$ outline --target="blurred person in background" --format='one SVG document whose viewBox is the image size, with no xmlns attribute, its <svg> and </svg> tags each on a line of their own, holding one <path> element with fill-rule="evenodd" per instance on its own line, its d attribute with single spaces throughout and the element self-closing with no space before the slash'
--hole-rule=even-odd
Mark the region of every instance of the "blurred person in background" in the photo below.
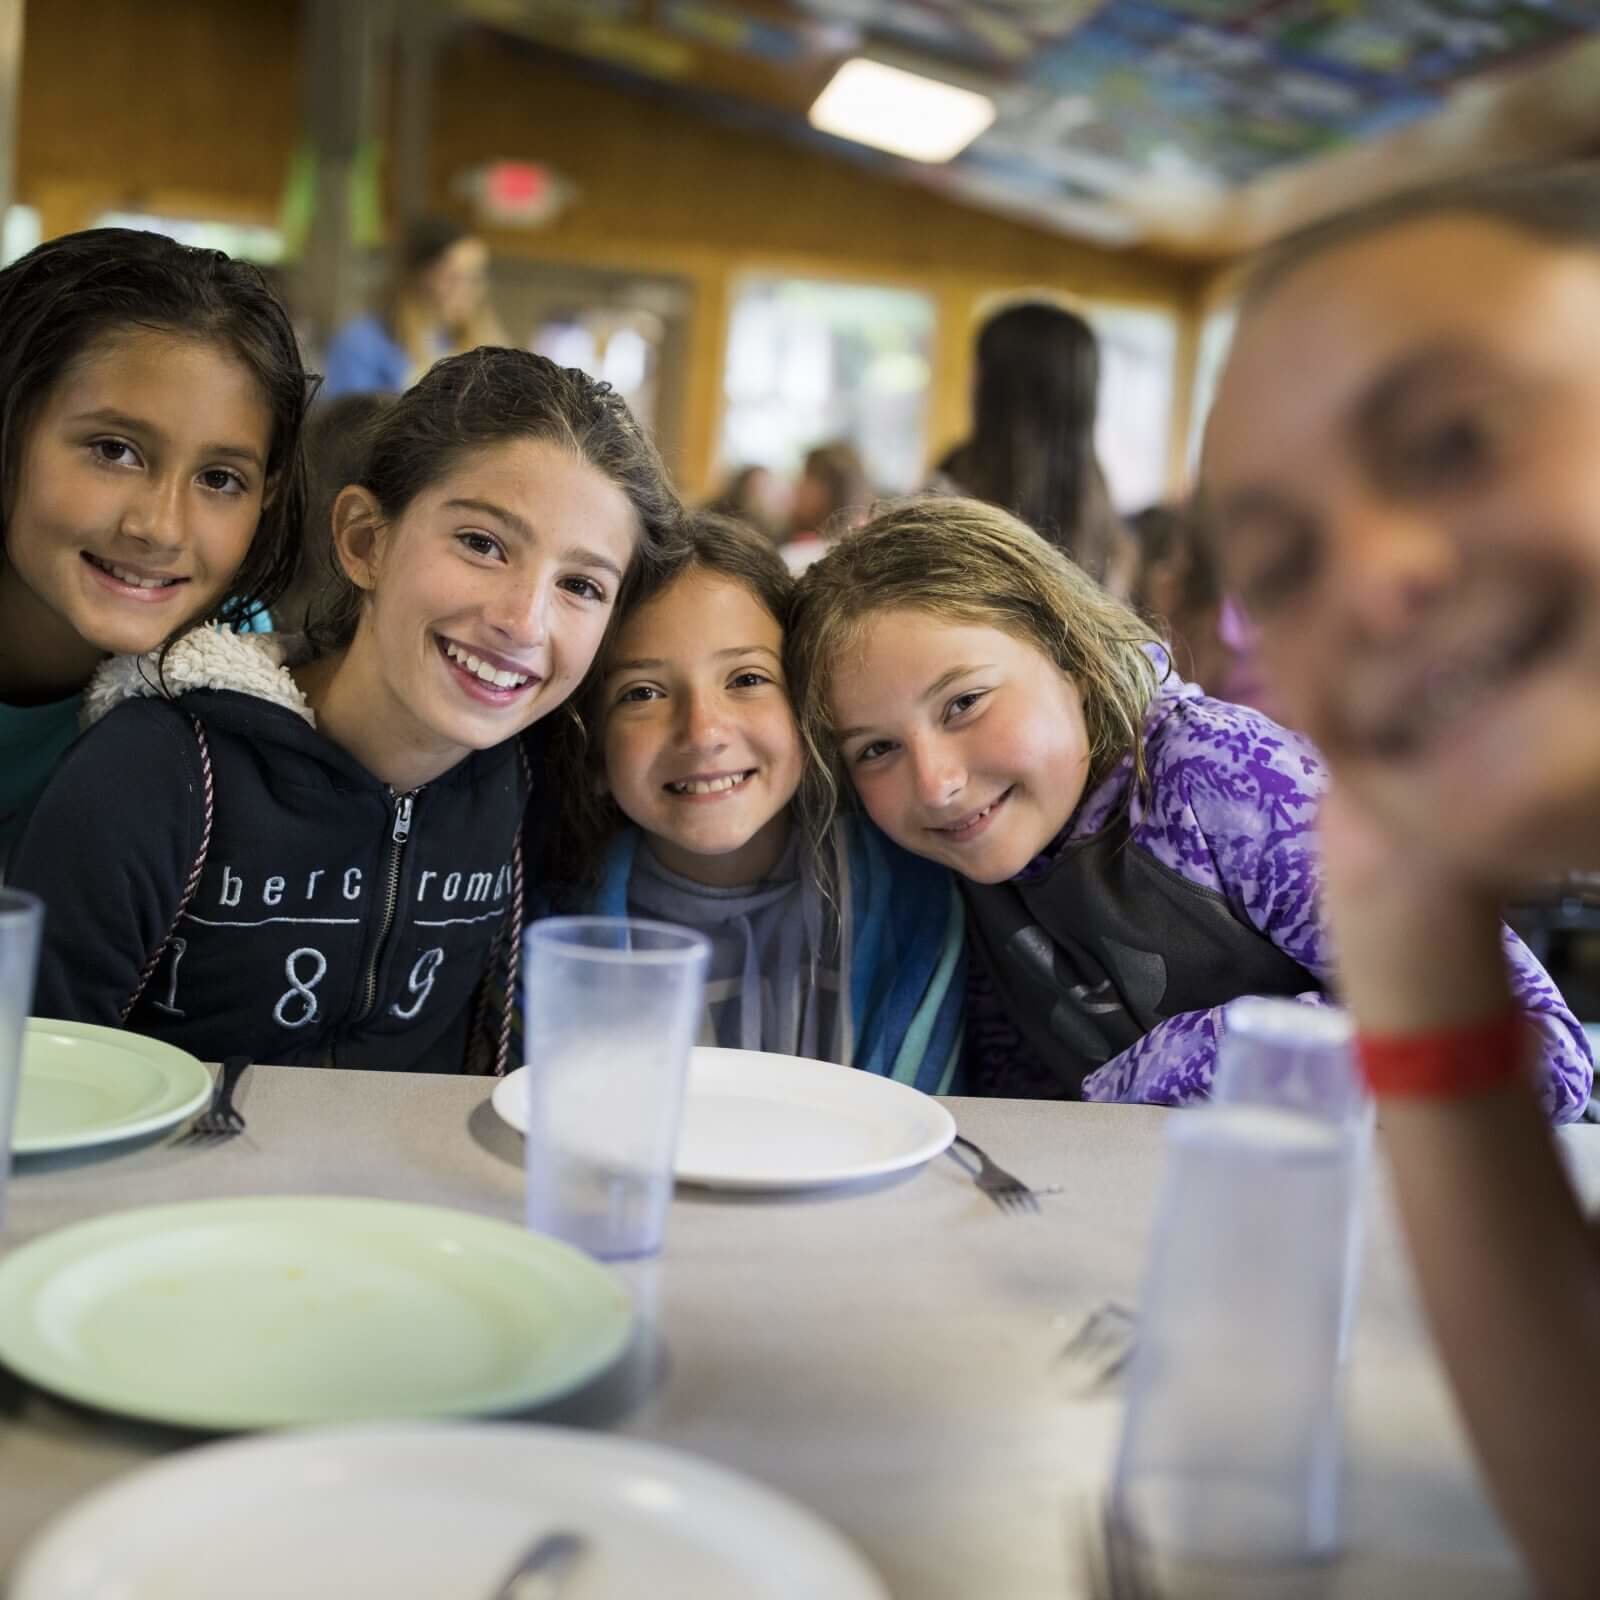
<svg viewBox="0 0 1600 1600">
<path fill-rule="evenodd" d="M 1176 669 L 1214 698 L 1252 707 L 1282 722 L 1279 709 L 1267 690 L 1258 664 L 1255 635 L 1237 604 L 1222 591 L 1212 552 L 1203 536 L 1194 507 L 1160 503 L 1140 511 L 1127 521 L 1135 554 L 1130 584 L 1130 602 L 1138 612 L 1161 626 L 1171 644 Z"/>
<path fill-rule="evenodd" d="M 735 472 L 722 489 L 704 508 L 709 513 L 739 520 L 761 532 L 775 544 L 780 542 L 789 523 L 794 499 L 792 488 L 783 476 L 762 465 L 748 465 Z"/>
<path fill-rule="evenodd" d="M 941 460 L 933 487 L 974 497 L 1011 512 L 1058 547 L 1119 598 L 1127 598 L 1136 556 L 1131 539 L 1112 505 L 1094 443 L 1099 377 L 1099 347 L 1090 324 L 1073 312 L 1041 301 L 1008 306 L 984 323 L 977 338 L 972 435 Z"/>
<path fill-rule="evenodd" d="M 445 219 L 421 218 L 410 226 L 400 246 L 381 310 L 352 319 L 335 334 L 327 350 L 323 394 L 326 399 L 354 392 L 401 393 L 440 358 L 482 346 L 504 344 L 504 334 L 487 299 L 489 258 L 486 245 L 463 226 Z"/>
<path fill-rule="evenodd" d="M 852 444 L 840 439 L 809 450 L 793 493 L 789 540 L 780 551 L 792 573 L 800 573 L 823 554 L 830 543 L 867 519 L 875 494 L 859 454 Z"/>
<path fill-rule="evenodd" d="M 331 535 L 333 506 L 344 486 L 361 481 L 375 425 L 394 402 L 390 395 L 351 392 L 314 411 L 303 434 L 307 476 L 307 511 L 294 573 L 289 588 L 272 609 L 276 630 L 289 634 L 306 633 L 346 591 L 347 584 Z"/>
</svg>

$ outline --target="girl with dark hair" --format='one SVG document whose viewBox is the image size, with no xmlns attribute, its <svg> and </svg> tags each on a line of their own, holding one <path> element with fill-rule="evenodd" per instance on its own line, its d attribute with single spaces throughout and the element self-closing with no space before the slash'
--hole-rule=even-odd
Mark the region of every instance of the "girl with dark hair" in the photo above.
<svg viewBox="0 0 1600 1600">
<path fill-rule="evenodd" d="M 1005 509 L 1062 549 L 1096 580 L 1120 595 L 1127 593 L 1132 556 L 1128 536 L 1112 506 L 1094 446 L 1100 368 L 1097 340 L 1087 321 L 1069 310 L 1041 302 L 1027 302 L 1004 309 L 985 322 L 977 340 L 972 437 L 944 458 L 939 471 L 961 493 Z"/>
<path fill-rule="evenodd" d="M 961 904 L 949 874 L 900 850 L 860 818 L 812 833 L 803 827 L 809 772 L 785 685 L 782 653 L 794 582 L 768 540 L 744 524 L 703 512 L 689 519 L 680 561 L 620 620 L 577 724 L 569 725 L 562 796 L 569 812 L 560 835 L 573 909 L 649 917 L 699 929 L 713 944 L 702 1033 L 705 1043 L 831 1060 L 910 1082 L 931 1092 L 953 1092 L 960 1039 L 964 968 Z"/>
<path fill-rule="evenodd" d="M 379 311 L 352 319 L 332 337 L 326 355 L 325 394 L 331 398 L 352 393 L 399 393 L 411 385 L 435 361 L 450 354 L 506 341 L 487 299 L 489 257 L 485 244 L 463 226 L 442 218 L 421 218 L 412 224 L 398 247 L 395 265 Z"/>
<path fill-rule="evenodd" d="M 504 1068 L 510 1016 L 475 1003 L 486 978 L 507 993 L 522 924 L 520 827 L 533 776 L 518 737 L 569 698 L 589 669 L 622 592 L 670 546 L 681 514 L 654 449 L 608 387 L 525 352 L 485 348 L 439 363 L 377 422 L 360 476 L 333 503 L 333 537 L 348 583 L 347 597 L 309 651 L 278 636 L 191 631 L 162 653 L 115 658 L 99 671 L 87 695 L 90 731 L 67 757 L 18 844 L 15 879 L 50 905 L 36 998 L 43 1015 L 127 1026 L 213 1060 L 240 1052 L 266 1061 L 448 1071 L 481 1062 Z"/>
<path fill-rule="evenodd" d="M 293 569 L 305 494 L 299 435 L 310 389 L 288 318 L 255 268 L 151 233 L 103 228 L 52 239 L 0 272 L 0 859 L 78 729 L 79 695 L 107 653 L 148 653 L 200 618 L 238 626 L 277 597 Z"/>
</svg>

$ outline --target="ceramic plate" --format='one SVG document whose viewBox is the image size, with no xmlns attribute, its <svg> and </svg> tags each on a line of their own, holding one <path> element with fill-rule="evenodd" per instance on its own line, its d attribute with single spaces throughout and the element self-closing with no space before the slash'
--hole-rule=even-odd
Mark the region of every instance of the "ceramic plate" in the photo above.
<svg viewBox="0 0 1600 1600">
<path fill-rule="evenodd" d="M 675 1171 L 678 1181 L 711 1187 L 756 1190 L 818 1187 L 859 1181 L 919 1166 L 943 1151 L 955 1135 L 955 1121 L 938 1101 L 902 1083 L 835 1064 L 774 1054 L 698 1047 L 693 1054 Z M 525 1132 L 527 1117 L 525 1067 L 503 1078 L 493 1094 L 494 1107 L 511 1126 Z"/>
<path fill-rule="evenodd" d="M 29 1381 L 90 1406 L 169 1424 L 215 1430 L 511 1411 L 546 1402 L 579 1386 L 619 1356 L 632 1328 L 631 1302 L 619 1279 L 573 1249 L 509 1224 L 458 1211 L 364 1199 L 252 1197 L 117 1212 L 43 1236 L 0 1260 L 0 1360 Z"/>
<path fill-rule="evenodd" d="M 28 1023 L 24 1038 L 22 1080 L 13 1138 L 14 1153 L 28 1155 L 88 1147 L 148 1134 L 179 1123 L 206 1104 L 212 1090 L 212 1077 L 201 1063 L 183 1050 L 137 1034 L 88 1024 L 33 1018 Z"/>
<path fill-rule="evenodd" d="M 482 1425 L 363 1429 L 281 1435 L 197 1448 L 124 1477 L 66 1512 L 38 1536 L 13 1577 L 10 1600 L 200 1600 L 346 1600 L 355 1595 L 410 1600 L 489 1596 L 523 1553 L 545 1532 L 569 1529 L 587 1540 L 587 1551 L 561 1590 L 562 1600 L 648 1595 L 649 1600 L 887 1600 L 887 1592 L 855 1553 L 813 1515 L 750 1480 L 692 1457 L 629 1439 L 556 1428 Z"/>
</svg>

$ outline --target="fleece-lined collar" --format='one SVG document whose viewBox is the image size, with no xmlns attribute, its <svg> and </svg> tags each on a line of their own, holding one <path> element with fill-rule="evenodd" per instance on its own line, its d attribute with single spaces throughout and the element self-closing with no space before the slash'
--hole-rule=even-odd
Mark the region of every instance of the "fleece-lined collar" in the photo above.
<svg viewBox="0 0 1600 1600">
<path fill-rule="evenodd" d="M 315 728 L 315 714 L 288 670 L 309 658 L 309 650 L 298 636 L 243 634 L 219 627 L 199 627 L 183 635 L 162 657 L 162 651 L 110 657 L 96 672 L 84 694 L 80 721 L 86 729 L 119 704 L 141 697 L 175 698 L 193 690 L 232 690 L 287 708 Z"/>
</svg>

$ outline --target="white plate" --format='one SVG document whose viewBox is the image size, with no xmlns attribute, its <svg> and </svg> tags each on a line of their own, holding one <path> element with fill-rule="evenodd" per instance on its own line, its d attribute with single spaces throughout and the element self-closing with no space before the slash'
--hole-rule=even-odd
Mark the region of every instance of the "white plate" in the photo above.
<svg viewBox="0 0 1600 1600">
<path fill-rule="evenodd" d="M 568 1528 L 589 1539 L 589 1550 L 562 1592 L 563 1600 L 648 1596 L 653 1600 L 887 1600 L 887 1592 L 858 1556 L 814 1515 L 743 1477 L 682 1454 L 627 1439 L 549 1427 L 482 1425 L 378 1428 L 277 1435 L 197 1448 L 126 1476 L 60 1515 L 29 1546 L 7 1592 L 16 1600 L 348 1600 L 355 1595 L 401 1600 L 488 1596 L 523 1552 L 544 1532 Z"/>
<path fill-rule="evenodd" d="M 721 1188 L 764 1190 L 829 1186 L 881 1176 L 922 1165 L 946 1149 L 956 1132 L 952 1116 L 936 1100 L 902 1083 L 841 1065 L 769 1053 L 702 1047 L 693 1052 L 675 1173 L 681 1182 Z M 493 1093 L 494 1108 L 514 1129 L 527 1130 L 525 1067 L 503 1078 Z"/>
</svg>

